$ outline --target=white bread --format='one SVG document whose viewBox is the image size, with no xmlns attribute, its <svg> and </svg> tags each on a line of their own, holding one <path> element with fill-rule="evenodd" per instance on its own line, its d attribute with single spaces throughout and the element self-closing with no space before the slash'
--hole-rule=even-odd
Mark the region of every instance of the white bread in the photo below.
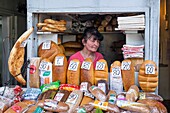
<svg viewBox="0 0 170 113">
<path fill-rule="evenodd" d="M 76 85 L 80 85 L 80 67 L 81 65 L 79 60 L 78 59 L 75 59 L 71 60 L 68 66 L 67 73 L 67 83 L 70 84 Z"/>
<path fill-rule="evenodd" d="M 108 66 L 106 60 L 103 59 L 100 59 L 99 61 L 97 61 L 97 63 L 96 63 L 96 67 L 95 67 L 95 75 L 94 76 L 95 76 L 95 85 L 97 85 L 97 82 L 98 80 L 106 80 L 108 82 Z M 103 70 L 101 70 L 100 68 L 98 68 L 99 65 L 98 65 L 98 63 L 103 65 L 102 67 L 103 67 Z M 104 64 L 104 65 L 103 64 Z M 104 66 L 104 67 L 103 66 Z"/>
<path fill-rule="evenodd" d="M 52 77 L 54 83 L 56 81 L 59 80 L 61 84 L 65 84 L 66 82 L 67 67 L 67 59 L 64 54 L 57 54 L 55 58 L 54 59 L 52 67 L 52 74 L 53 72 Z"/>
<path fill-rule="evenodd" d="M 138 78 L 139 84 L 142 90 L 146 92 L 154 92 L 156 89 L 158 85 L 158 76 L 157 67 L 155 63 L 156 62 L 154 62 L 150 60 L 147 60 L 143 62 L 140 68 Z"/>
<path fill-rule="evenodd" d="M 124 90 L 127 91 L 129 91 L 127 90 L 131 87 L 130 86 L 135 84 L 135 80 L 134 67 L 132 63 L 131 64 L 131 60 L 126 59 L 122 61 L 122 66 L 121 67 L 122 71 L 122 75 Z M 124 65 L 127 64 L 126 66 Z"/>
<path fill-rule="evenodd" d="M 94 69 L 92 60 L 90 58 L 86 58 L 83 62 L 81 66 L 81 78 L 80 76 L 81 82 L 90 82 L 93 86 L 94 82 Z M 84 66 L 85 64 L 86 66 L 87 67 Z M 85 69 L 88 68 L 90 69 Z"/>
</svg>

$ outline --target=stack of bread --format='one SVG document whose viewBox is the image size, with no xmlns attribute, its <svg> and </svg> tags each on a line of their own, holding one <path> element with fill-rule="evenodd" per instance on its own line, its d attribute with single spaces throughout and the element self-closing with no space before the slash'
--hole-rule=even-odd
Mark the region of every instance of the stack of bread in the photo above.
<svg viewBox="0 0 170 113">
<path fill-rule="evenodd" d="M 80 42 L 74 41 L 67 41 L 69 42 L 65 42 L 61 45 L 63 45 L 65 49 L 65 54 L 66 56 L 70 56 L 79 51 L 83 48 L 82 44 Z"/>
<path fill-rule="evenodd" d="M 37 26 L 40 31 L 56 32 L 64 32 L 66 29 L 66 21 L 64 20 L 59 20 L 59 21 L 51 19 L 45 19 L 43 23 L 37 23 Z"/>
</svg>

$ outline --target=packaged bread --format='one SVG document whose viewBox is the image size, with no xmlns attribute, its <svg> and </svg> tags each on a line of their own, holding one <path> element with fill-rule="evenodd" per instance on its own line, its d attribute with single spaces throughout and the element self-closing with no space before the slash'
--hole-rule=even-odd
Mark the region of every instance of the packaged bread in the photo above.
<svg viewBox="0 0 170 113">
<path fill-rule="evenodd" d="M 144 100 L 138 100 L 137 102 L 144 104 L 147 104 L 149 107 L 151 111 L 151 113 L 168 113 L 167 109 L 166 108 L 161 102 L 154 100 L 146 99 L 142 99 Z"/>
<path fill-rule="evenodd" d="M 31 58 L 30 59 L 30 69 L 29 74 L 30 72 L 29 79 L 29 86 L 33 88 L 39 88 L 40 86 L 40 81 L 39 70 L 39 66 L 41 59 L 40 57 L 33 57 Z"/>
<path fill-rule="evenodd" d="M 85 104 L 87 104 L 92 101 L 94 100 L 94 96 L 90 93 L 89 88 L 93 85 L 89 82 L 81 82 L 80 86 L 80 90 L 85 93 L 84 94 L 84 95 L 80 105 L 81 106 Z"/>
<path fill-rule="evenodd" d="M 132 63 L 131 64 L 131 60 L 126 59 L 124 60 L 123 60 L 121 65 L 122 75 L 124 89 L 125 91 L 129 91 L 127 90 L 131 87 L 130 86 L 135 84 L 135 78 L 134 67 Z"/>
<path fill-rule="evenodd" d="M 109 90 L 109 92 L 107 96 L 107 101 L 112 104 L 115 104 L 116 103 L 116 99 L 117 93 L 113 90 Z"/>
<path fill-rule="evenodd" d="M 70 93 L 70 91 L 64 90 L 59 90 L 56 95 L 55 94 L 54 100 L 64 102 L 66 101 Z"/>
<path fill-rule="evenodd" d="M 111 104 L 107 102 L 104 102 L 96 100 L 93 102 L 88 103 L 93 106 L 95 107 L 93 108 L 98 108 L 104 111 L 107 111 L 113 113 L 120 113 L 120 109 L 115 105 L 117 104 Z"/>
<path fill-rule="evenodd" d="M 94 73 L 95 77 L 95 85 L 97 85 L 97 81 L 100 80 L 106 80 L 108 83 L 108 66 L 106 60 L 102 59 L 98 60 L 100 61 L 97 61 L 95 69 L 95 75 Z"/>
<path fill-rule="evenodd" d="M 152 93 L 146 92 L 140 92 L 139 94 L 139 98 L 140 100 L 145 99 L 156 100 L 162 102 L 163 100 L 163 99 L 160 95 Z"/>
<path fill-rule="evenodd" d="M 150 110 L 149 106 L 146 104 L 144 104 L 136 102 L 132 102 L 123 100 L 117 100 L 116 103 L 117 106 L 122 109 L 133 112 L 146 113 L 151 113 Z"/>
<path fill-rule="evenodd" d="M 66 82 L 67 67 L 67 59 L 64 54 L 57 54 L 55 58 L 54 59 L 52 67 L 52 80 L 53 82 L 59 80 L 61 84 L 65 84 Z"/>
<path fill-rule="evenodd" d="M 47 58 L 48 60 L 48 57 L 51 62 L 53 61 L 55 56 L 60 53 L 62 53 L 62 52 L 61 48 L 53 41 L 47 40 L 43 42 L 39 45 L 38 50 L 38 56 L 42 58 L 42 59 Z"/>
<path fill-rule="evenodd" d="M 40 94 L 41 95 L 37 98 L 40 100 L 50 99 L 54 99 L 55 96 L 57 92 L 56 90 L 48 90 L 44 92 Z"/>
<path fill-rule="evenodd" d="M 91 112 L 94 108 L 95 107 L 89 104 L 84 104 L 80 106 L 79 106 L 75 109 L 74 113 L 91 113 Z"/>
<path fill-rule="evenodd" d="M 48 59 L 44 59 L 42 60 L 41 60 L 39 68 L 40 72 L 40 77 L 41 85 L 46 84 L 48 84 L 52 82 L 52 64 Z"/>
<path fill-rule="evenodd" d="M 13 103 L 14 102 L 10 99 L 3 96 L 0 96 L 0 103 L 1 107 L 0 108 L 0 112 L 2 113 L 8 109 L 10 106 L 11 108 L 11 106 Z"/>
<path fill-rule="evenodd" d="M 68 84 L 79 85 L 80 83 L 80 65 L 81 65 L 79 60 L 78 59 L 75 59 L 71 60 L 68 66 L 67 75 L 67 82 Z"/>
<path fill-rule="evenodd" d="M 81 74 L 80 78 L 81 82 L 91 82 L 89 83 L 94 84 L 94 72 L 93 63 L 91 59 L 90 58 L 86 58 L 81 65 L 81 70 L 80 74 Z"/>
<path fill-rule="evenodd" d="M 150 60 L 145 60 L 142 64 L 140 68 L 138 78 L 139 84 L 141 88 L 144 92 L 154 92 L 156 89 L 158 85 L 158 73 L 156 63 Z"/>
<path fill-rule="evenodd" d="M 71 92 L 65 103 L 68 105 L 69 105 L 69 110 L 66 112 L 70 113 L 73 113 L 75 110 L 79 105 L 80 104 L 83 97 L 83 92 L 79 90 L 73 90 L 75 91 Z"/>
<path fill-rule="evenodd" d="M 90 87 L 89 90 L 94 96 L 94 98 L 95 96 L 97 100 L 104 102 L 107 100 L 107 97 L 105 93 L 99 88 L 98 87 L 93 85 L 93 86 Z"/>
<path fill-rule="evenodd" d="M 134 85 L 132 85 L 128 90 L 126 94 L 126 100 L 129 101 L 134 102 L 138 99 L 139 95 L 139 90 L 138 86 Z"/>
<path fill-rule="evenodd" d="M 110 87 L 110 90 L 113 90 L 117 92 L 118 93 L 124 92 L 123 91 L 123 84 L 122 79 L 121 66 L 121 62 L 119 61 L 115 61 L 111 64 L 110 69 L 110 79 L 109 83 Z"/>
<path fill-rule="evenodd" d="M 44 109 L 51 112 L 67 112 L 69 110 L 69 106 L 65 103 L 63 102 L 59 102 L 55 100 L 51 99 L 45 99 L 44 102 L 37 103 L 39 104 L 37 105 Z"/>
<path fill-rule="evenodd" d="M 21 113 L 22 111 L 23 109 L 24 111 L 25 107 L 26 109 L 29 104 L 23 102 L 19 102 L 13 105 L 4 112 L 5 113 Z"/>
<path fill-rule="evenodd" d="M 97 87 L 100 88 L 107 96 L 108 90 L 109 92 L 108 84 L 106 80 L 98 80 L 97 83 Z"/>
</svg>

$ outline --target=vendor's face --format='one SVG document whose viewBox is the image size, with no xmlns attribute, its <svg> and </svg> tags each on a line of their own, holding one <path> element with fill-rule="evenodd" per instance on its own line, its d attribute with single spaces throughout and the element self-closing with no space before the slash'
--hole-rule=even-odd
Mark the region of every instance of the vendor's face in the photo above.
<svg viewBox="0 0 170 113">
<path fill-rule="evenodd" d="M 95 36 L 92 35 L 91 37 L 87 39 L 87 41 L 83 43 L 85 48 L 89 51 L 94 52 L 96 52 L 99 47 L 100 43 L 100 41 L 98 40 L 96 40 Z"/>
</svg>

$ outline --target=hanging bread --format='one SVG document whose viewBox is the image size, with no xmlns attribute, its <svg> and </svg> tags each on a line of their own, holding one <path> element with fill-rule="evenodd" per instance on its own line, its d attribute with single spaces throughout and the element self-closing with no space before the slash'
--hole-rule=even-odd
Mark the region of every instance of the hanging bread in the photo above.
<svg viewBox="0 0 170 113">
<path fill-rule="evenodd" d="M 52 67 L 52 74 L 53 82 L 54 82 L 58 80 L 62 83 L 60 84 L 65 84 L 66 83 L 66 79 L 67 67 L 67 59 L 64 54 L 58 54 L 54 59 Z"/>
<path fill-rule="evenodd" d="M 140 68 L 138 78 L 139 84 L 142 90 L 146 92 L 154 92 L 156 89 L 158 85 L 158 73 L 156 63 L 150 60 L 145 60 L 142 64 Z"/>
<path fill-rule="evenodd" d="M 124 89 L 125 91 L 129 91 L 127 90 L 131 87 L 130 86 L 135 84 L 135 80 L 134 67 L 131 61 L 131 60 L 126 59 L 124 60 L 123 60 L 121 65 L 122 75 Z"/>
<path fill-rule="evenodd" d="M 95 69 L 95 76 L 94 74 L 95 78 L 95 85 L 97 85 L 97 81 L 100 80 L 106 80 L 108 83 L 108 66 L 106 60 L 102 59 L 98 60 L 100 61 L 97 61 Z"/>
<path fill-rule="evenodd" d="M 49 40 L 44 41 L 46 42 L 42 42 L 38 48 L 38 56 L 42 58 L 42 59 L 46 58 L 50 60 L 52 62 L 53 61 L 55 56 L 58 54 L 63 52 L 59 46 L 54 42 Z"/>
<path fill-rule="evenodd" d="M 33 31 L 34 28 L 31 28 L 29 29 L 21 35 L 14 45 L 10 53 L 8 60 L 8 64 L 9 72 L 10 72 L 12 76 L 14 76 L 17 81 L 23 85 L 26 85 L 26 82 L 23 77 L 21 73 L 21 69 L 23 65 L 24 61 L 25 49 L 24 47 L 21 47 L 22 43 L 30 36 Z"/>
<path fill-rule="evenodd" d="M 78 59 L 75 59 L 71 60 L 68 66 L 67 75 L 67 82 L 68 84 L 79 85 L 80 83 L 80 65 L 81 65 L 79 60 Z"/>
<path fill-rule="evenodd" d="M 94 82 L 94 72 L 93 63 L 91 59 L 90 58 L 86 58 L 83 62 L 81 66 L 81 75 L 80 79 L 81 77 L 81 82 L 90 82 L 93 86 Z"/>
</svg>

